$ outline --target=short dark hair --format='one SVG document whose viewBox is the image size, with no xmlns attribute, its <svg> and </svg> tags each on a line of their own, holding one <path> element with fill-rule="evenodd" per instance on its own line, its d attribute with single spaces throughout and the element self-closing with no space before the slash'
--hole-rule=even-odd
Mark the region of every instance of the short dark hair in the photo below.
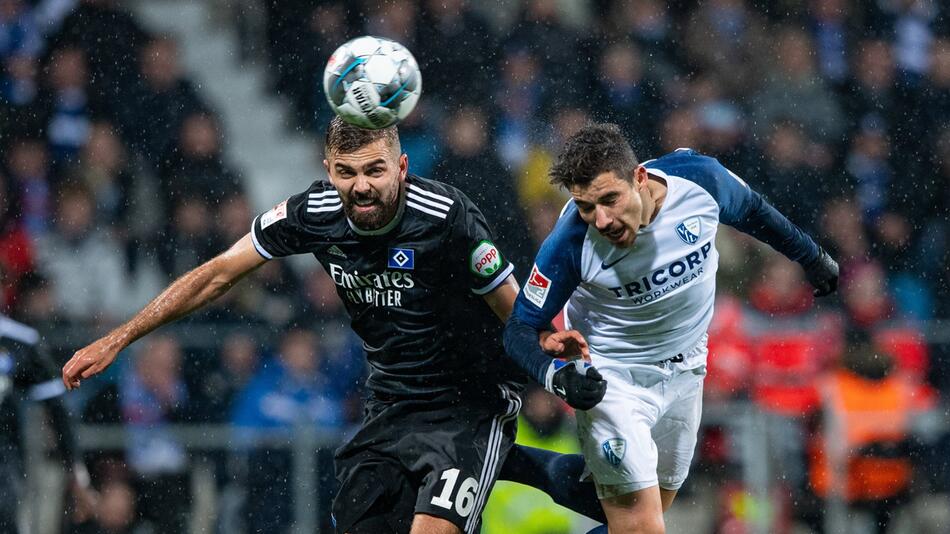
<svg viewBox="0 0 950 534">
<path fill-rule="evenodd" d="M 338 153 L 350 153 L 383 138 L 398 154 L 401 150 L 397 128 L 395 125 L 379 129 L 369 129 L 360 127 L 347 123 L 336 115 L 331 121 L 327 129 L 325 145 L 325 154 Z"/>
<path fill-rule="evenodd" d="M 613 171 L 618 177 L 629 181 L 639 162 L 629 142 L 618 125 L 609 123 L 599 123 L 586 125 L 568 139 L 549 173 L 551 183 L 569 189 L 575 186 L 586 186 L 602 173 Z"/>
</svg>

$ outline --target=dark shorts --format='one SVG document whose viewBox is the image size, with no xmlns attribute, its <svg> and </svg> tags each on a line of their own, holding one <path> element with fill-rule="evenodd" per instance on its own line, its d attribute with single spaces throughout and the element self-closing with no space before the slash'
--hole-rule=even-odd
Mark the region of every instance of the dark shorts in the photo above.
<svg viewBox="0 0 950 534">
<path fill-rule="evenodd" d="M 336 453 L 336 473 L 341 486 L 333 504 L 333 514 L 337 532 L 353 534 L 409 533 L 414 514 L 420 513 L 447 519 L 466 533 L 478 532 L 481 514 L 489 493 L 515 438 L 517 416 L 521 403 L 516 393 L 506 386 L 500 386 L 496 396 L 449 395 L 433 399 L 368 400 L 362 429 Z"/>
</svg>

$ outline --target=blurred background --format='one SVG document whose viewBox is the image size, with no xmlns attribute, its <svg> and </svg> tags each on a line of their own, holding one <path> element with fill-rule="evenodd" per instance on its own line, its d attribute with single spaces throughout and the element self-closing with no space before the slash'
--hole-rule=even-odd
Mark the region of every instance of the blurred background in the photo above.
<svg viewBox="0 0 950 534">
<path fill-rule="evenodd" d="M 685 146 L 717 157 L 829 250 L 843 267 L 839 293 L 816 303 L 799 267 L 745 235 L 721 230 L 718 308 L 711 331 L 704 421 L 693 471 L 667 518 L 670 532 L 950 532 L 950 283 L 950 6 L 937 0 L 507 0 L 486 3 L 463 0 L 315 1 L 290 0 L 0 0 L 0 311 L 39 329 L 58 362 L 130 316 L 173 279 L 247 234 L 253 216 L 323 178 L 321 137 L 331 114 L 321 91 L 322 67 L 338 44 L 365 33 L 397 39 L 412 51 L 423 69 L 423 99 L 399 130 L 411 172 L 453 184 L 473 197 L 494 227 L 498 242 L 524 275 L 567 196 L 547 184 L 546 170 L 564 139 L 589 120 L 614 121 L 624 127 L 642 161 Z M 209 308 L 139 341 L 105 374 L 65 397 L 81 423 L 80 444 L 102 500 L 92 519 L 65 527 L 67 532 L 330 532 L 328 500 L 334 491 L 332 452 L 359 422 L 364 360 L 331 280 L 311 257 L 269 263 Z M 584 533 L 589 523 L 552 505 L 548 497 L 520 486 L 499 483 L 484 517 L 483 533 Z M 34 417 L 27 426 L 30 497 L 21 503 L 32 533 L 60 532 L 62 476 L 48 453 L 50 438 Z M 529 391 L 521 419 L 520 442 L 576 452 L 572 413 L 544 391 Z"/>
</svg>

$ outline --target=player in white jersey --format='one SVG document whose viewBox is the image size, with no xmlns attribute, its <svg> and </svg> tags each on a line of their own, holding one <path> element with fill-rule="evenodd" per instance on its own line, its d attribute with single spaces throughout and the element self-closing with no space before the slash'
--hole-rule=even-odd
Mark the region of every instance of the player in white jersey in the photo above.
<svg viewBox="0 0 950 534">
<path fill-rule="evenodd" d="M 608 383 L 603 400 L 588 410 L 577 410 L 579 439 L 612 533 L 665 532 L 662 512 L 668 509 L 687 475 L 693 454 L 700 418 L 706 359 L 706 332 L 713 314 L 718 254 L 714 241 L 719 223 L 728 224 L 763 241 L 803 266 L 817 296 L 831 294 L 837 287 L 838 266 L 825 251 L 717 160 L 684 148 L 640 165 L 627 141 L 616 125 L 589 125 L 570 138 L 551 171 L 552 182 L 566 187 L 574 197 L 565 207 L 556 226 L 539 251 L 533 270 L 517 301 L 505 332 L 506 351 L 550 391 L 560 394 L 561 375 L 577 375 L 582 368 L 546 357 L 538 348 L 538 334 L 563 307 L 569 327 L 579 330 L 588 340 L 592 365 Z"/>
</svg>

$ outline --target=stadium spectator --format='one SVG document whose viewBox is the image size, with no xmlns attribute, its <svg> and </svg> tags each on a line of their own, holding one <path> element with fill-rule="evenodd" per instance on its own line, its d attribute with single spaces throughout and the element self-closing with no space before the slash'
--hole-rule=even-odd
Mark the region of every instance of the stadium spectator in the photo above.
<svg viewBox="0 0 950 534">
<path fill-rule="evenodd" d="M 900 88 L 897 84 L 897 74 L 890 43 L 882 39 L 865 39 L 857 44 L 852 78 L 846 89 L 845 110 L 852 122 L 848 129 L 852 131 L 858 128 L 868 115 L 875 115 L 890 133 L 898 127 L 904 113 L 901 97 Z"/>
<path fill-rule="evenodd" d="M 35 125 L 28 112 L 30 106 L 34 103 L 39 91 L 38 74 L 38 59 L 27 55 L 18 55 L 10 58 L 0 65 L 0 106 L 2 106 L 2 114 L 0 125 L 4 126 L 4 131 L 10 131 L 14 132 L 23 131 L 28 125 Z"/>
<path fill-rule="evenodd" d="M 139 73 L 138 51 L 146 42 L 146 33 L 128 10 L 117 0 L 80 0 L 79 5 L 64 19 L 57 32 L 49 38 L 51 48 L 76 45 L 84 51 L 89 62 L 89 73 L 93 91 L 105 101 L 111 102 L 115 108 L 137 106 L 138 102 L 128 97 L 133 94 L 131 90 Z"/>
<path fill-rule="evenodd" d="M 15 191 L 0 167 L 0 282 L 0 312 L 9 311 L 16 304 L 18 284 L 19 280 L 34 269 L 34 258 L 33 243 L 24 228 L 20 220 L 19 201 L 14 195 Z"/>
<path fill-rule="evenodd" d="M 110 122 L 100 120 L 90 124 L 87 142 L 83 145 L 77 163 L 68 173 L 67 181 L 78 183 L 89 189 L 95 199 L 96 223 L 113 231 L 120 231 L 131 228 L 134 220 L 133 189 L 135 185 L 135 177 L 129 165 L 125 147 Z"/>
<path fill-rule="evenodd" d="M 850 197 L 843 197 L 826 202 L 821 221 L 821 227 L 830 240 L 829 250 L 834 250 L 841 263 L 843 273 L 847 272 L 851 264 L 859 264 L 864 262 L 870 251 L 871 245 L 864 229 L 862 214 L 856 201 Z"/>
<path fill-rule="evenodd" d="M 896 310 L 899 316 L 912 320 L 926 320 L 932 318 L 935 304 L 930 281 L 923 278 L 917 273 L 924 272 L 939 272 L 941 268 L 939 255 L 929 252 L 920 237 L 921 232 L 913 228 L 908 218 L 900 212 L 889 211 L 882 214 L 875 222 L 873 230 L 877 244 L 875 255 L 882 265 L 886 265 L 887 286 L 893 291 Z"/>
<path fill-rule="evenodd" d="M 31 6 L 22 0 L 4 0 L 0 5 L 0 107 L 5 108 L 4 113 L 0 113 L 0 130 L 5 132 L 14 131 L 29 115 L 25 113 L 13 113 L 17 111 L 21 112 L 35 99 L 37 92 L 37 84 L 36 80 L 38 56 L 43 46 L 42 37 L 36 25 Z"/>
<path fill-rule="evenodd" d="M 923 122 L 928 128 L 919 130 L 923 135 L 950 124 L 950 37 L 944 37 L 935 42 L 933 48 L 933 57 L 927 79 L 919 92 L 919 105 L 914 118 Z"/>
<path fill-rule="evenodd" d="M 768 27 L 763 17 L 751 9 L 745 0 L 713 0 L 701 4 L 688 15 L 683 41 L 690 61 L 703 71 L 716 76 L 729 96 L 739 97 L 746 96 L 759 85 L 758 75 L 767 71 L 768 57 L 763 53 L 770 41 L 766 31 Z"/>
<path fill-rule="evenodd" d="M 596 109 L 601 118 L 617 123 L 626 132 L 638 132 L 636 139 L 639 150 L 643 153 L 655 153 L 654 139 L 656 138 L 651 129 L 664 110 L 663 101 L 654 82 L 646 78 L 641 52 L 637 46 L 627 41 L 621 41 L 605 48 L 600 58 L 593 92 L 589 96 L 591 109 Z"/>
<path fill-rule="evenodd" d="M 244 190 L 236 172 L 224 161 L 222 153 L 222 135 L 218 120 L 214 115 L 206 111 L 194 111 L 183 119 L 178 134 L 176 145 L 165 154 L 160 171 L 162 196 L 166 206 L 176 206 L 184 199 L 192 197 L 217 204 L 222 198 Z"/>
<path fill-rule="evenodd" d="M 208 108 L 190 80 L 185 77 L 180 63 L 178 44 L 172 36 L 160 35 L 150 39 L 139 52 L 140 76 L 134 87 L 133 98 L 126 98 L 122 101 L 135 101 L 134 105 L 119 106 L 119 122 L 125 137 L 136 151 L 157 166 L 161 159 L 176 143 L 183 122 L 189 115 Z"/>
<path fill-rule="evenodd" d="M 247 227 L 251 224 L 253 216 L 247 195 L 242 192 L 238 191 L 221 199 L 218 205 L 218 213 L 215 222 L 217 233 L 224 242 L 232 242 L 243 236 Z"/>
<path fill-rule="evenodd" d="M 198 379 L 198 386 L 194 391 L 194 406 L 199 413 L 196 418 L 205 421 L 222 423 L 229 421 L 236 397 L 244 390 L 259 370 L 260 358 L 260 344 L 252 335 L 242 332 L 234 332 L 223 337 L 213 365 Z"/>
<path fill-rule="evenodd" d="M 12 140 L 6 152 L 7 167 L 9 171 L 10 186 L 21 202 L 20 212 L 24 226 L 31 237 L 35 238 L 46 233 L 53 218 L 52 191 L 57 181 L 50 168 L 46 144 L 40 137 L 24 136 Z"/>
<path fill-rule="evenodd" d="M 266 324 L 272 327 L 283 328 L 305 319 L 300 313 L 305 301 L 302 297 L 301 282 L 295 271 L 288 265 L 278 262 L 263 266 L 250 276 L 254 283 L 240 288 L 239 300 L 243 309 L 252 310 L 257 317 Z M 241 227 L 242 231 L 250 227 L 249 223 Z M 308 320 L 302 324 L 309 324 Z"/>
<path fill-rule="evenodd" d="M 785 120 L 793 120 L 801 124 L 807 138 L 824 144 L 838 141 L 846 126 L 842 112 L 834 93 L 818 75 L 815 64 L 812 41 L 804 31 L 790 27 L 778 28 L 773 43 L 771 57 L 775 60 L 766 71 L 766 78 L 760 91 L 751 96 L 752 116 L 753 122 L 751 126 L 755 135 L 761 139 L 772 125 Z"/>
<path fill-rule="evenodd" d="M 527 0 L 520 5 L 521 11 L 514 26 L 510 28 L 504 46 L 509 49 L 529 48 L 536 51 L 544 51 L 538 57 L 541 72 L 545 78 L 556 73 L 559 78 L 568 79 L 586 79 L 582 61 L 563 62 L 560 58 L 575 58 L 579 37 L 575 31 L 567 26 L 562 11 L 558 9 L 557 3 L 549 0 Z M 561 87 L 549 96 L 553 99 L 564 96 L 564 100 L 558 100 L 556 106 L 549 102 L 554 107 L 567 104 L 577 95 L 572 94 L 572 87 Z"/>
<path fill-rule="evenodd" d="M 548 88 L 542 82 L 541 64 L 539 58 L 528 48 L 511 47 L 504 50 L 499 67 L 501 77 L 494 95 L 494 102 L 498 109 L 498 122 L 496 126 L 495 140 L 498 154 L 504 164 L 514 169 L 520 168 L 526 161 L 525 148 L 536 140 L 543 106 L 546 104 Z"/>
<path fill-rule="evenodd" d="M 825 415 L 823 431 L 815 437 L 810 456 L 810 483 L 817 495 L 824 499 L 843 498 L 852 511 L 872 515 L 873 522 L 864 521 L 865 528 L 880 534 L 886 532 L 894 511 L 905 501 L 914 477 L 910 440 L 914 415 L 927 407 L 920 402 L 926 397 L 918 395 L 913 386 L 893 372 L 893 357 L 869 344 L 865 334 L 856 336 L 850 342 L 839 369 L 831 374 L 822 389 Z"/>
<path fill-rule="evenodd" d="M 806 138 L 798 124 L 790 122 L 777 122 L 772 126 L 760 149 L 764 160 L 759 168 L 753 170 L 744 178 L 759 187 L 776 208 L 785 213 L 806 231 L 813 231 L 817 228 L 818 215 L 823 207 L 819 202 L 803 202 L 804 198 L 822 199 L 827 198 L 830 192 L 843 187 L 839 178 L 821 173 L 823 160 L 829 156 L 824 147 L 811 142 Z"/>
<path fill-rule="evenodd" d="M 42 36 L 37 26 L 31 6 L 23 0 L 3 0 L 0 4 L 0 64 L 17 55 L 36 56 L 40 53 L 43 45 Z"/>
<path fill-rule="evenodd" d="M 88 138 L 91 116 L 95 111 L 95 94 L 88 91 L 89 77 L 84 51 L 77 47 L 63 47 L 53 51 L 48 65 L 49 73 L 41 90 L 39 98 L 45 133 L 53 163 L 60 169 L 74 161 L 75 157 Z"/>
<path fill-rule="evenodd" d="M 264 363 L 259 374 L 250 382 L 237 399 L 232 412 L 233 422 L 241 429 L 260 432 L 287 431 L 299 424 L 306 424 L 323 431 L 333 431 L 341 428 L 342 422 L 339 400 L 330 395 L 329 377 L 322 371 L 321 365 L 324 355 L 315 335 L 307 330 L 293 329 L 283 335 L 275 358 Z"/>
<path fill-rule="evenodd" d="M 856 28 L 852 17 L 854 9 L 847 0 L 810 0 L 807 5 L 806 26 L 815 45 L 818 70 L 821 75 L 830 85 L 837 86 L 844 84 L 850 74 L 849 60 L 849 51 L 856 33 L 860 34 L 860 28 Z"/>
<path fill-rule="evenodd" d="M 444 141 L 440 131 L 432 127 L 441 121 L 441 110 L 437 109 L 437 105 L 430 105 L 424 100 L 418 104 L 416 110 L 399 123 L 401 149 L 408 155 L 411 172 L 424 177 L 432 177 L 437 163 L 441 160 L 441 155 L 444 149 Z"/>
<path fill-rule="evenodd" d="M 696 111 L 688 106 L 671 110 L 662 120 L 659 127 L 660 152 L 665 153 L 671 152 L 681 147 L 701 147 L 703 142 L 701 123 Z"/>
<path fill-rule="evenodd" d="M 128 464 L 134 474 L 142 516 L 151 523 L 157 532 L 185 533 L 190 497 L 190 487 L 187 471 L 189 460 L 187 452 L 168 429 L 169 424 L 184 421 L 189 414 L 189 396 L 182 374 L 182 349 L 177 339 L 167 335 L 150 336 L 138 351 L 136 359 L 126 372 L 120 384 L 120 402 L 124 421 L 130 431 L 126 453 Z"/>
<path fill-rule="evenodd" d="M 570 106 L 558 108 L 544 137 L 531 144 L 528 148 L 525 159 L 517 175 L 517 186 L 519 201 L 533 220 L 538 210 L 548 212 L 553 207 L 559 212 L 566 199 L 566 193 L 553 186 L 550 182 L 547 172 L 553 161 L 555 152 L 567 138 L 590 121 L 590 115 L 586 108 Z M 549 231 L 554 221 L 549 221 L 550 224 L 536 224 L 534 220 L 530 222 L 532 232 Z"/>
<path fill-rule="evenodd" d="M 343 427 L 343 408 L 340 399 L 334 396 L 329 375 L 320 370 L 324 354 L 315 334 L 307 330 L 293 329 L 283 335 L 275 358 L 264 362 L 260 372 L 239 395 L 235 402 L 232 413 L 232 421 L 241 436 L 254 444 L 254 437 L 283 433 L 289 436 L 294 428 L 304 425 L 322 433 L 339 432 Z M 285 451 L 272 450 L 265 445 L 252 447 L 248 461 L 249 478 L 245 515 L 248 532 L 280 532 L 290 524 L 290 507 L 287 497 L 291 492 L 287 475 L 290 469 L 289 458 Z M 321 482 L 322 494 L 326 494 L 330 484 Z"/>
<path fill-rule="evenodd" d="M 127 306 L 124 292 L 128 284 L 121 246 L 109 233 L 95 228 L 95 208 L 91 193 L 82 185 L 68 185 L 60 192 L 54 230 L 37 241 L 38 261 L 42 270 L 51 280 L 57 309 L 68 319 L 79 324 L 94 325 L 98 323 L 110 324 Z"/>
<path fill-rule="evenodd" d="M 876 262 L 868 262 L 855 265 L 842 277 L 841 298 L 848 321 L 853 328 L 871 330 L 894 317 L 894 304 L 893 297 L 886 284 L 885 272 L 881 265 Z"/>
<path fill-rule="evenodd" d="M 513 177 L 498 159 L 489 143 L 487 134 L 486 115 L 482 108 L 464 106 L 447 117 L 443 136 L 446 142 L 446 153 L 435 170 L 433 178 L 457 187 L 476 203 L 484 213 L 489 224 L 495 231 L 502 250 L 515 252 L 509 254 L 513 263 L 522 269 L 519 278 L 526 276 L 530 258 L 520 256 L 529 248 L 529 238 L 527 234 L 523 208 L 519 203 Z"/>
<path fill-rule="evenodd" d="M 934 38 L 934 27 L 941 13 L 940 2 L 920 1 L 904 1 L 876 2 L 868 5 L 871 30 L 892 38 L 897 63 L 902 75 L 909 83 L 916 84 L 929 67 L 931 46 Z"/>
<path fill-rule="evenodd" d="M 427 94 L 444 103 L 451 109 L 462 104 L 484 106 L 490 103 L 492 77 L 486 73 L 496 61 L 497 46 L 494 35 L 480 15 L 473 11 L 471 0 L 426 0 L 421 3 L 423 8 L 418 29 L 419 36 L 417 48 L 413 52 L 425 76 L 425 90 Z M 465 102 L 457 101 L 460 95 L 465 95 Z M 400 134 L 404 140 L 406 134 L 401 127 Z"/>
<path fill-rule="evenodd" d="M 364 6 L 367 11 L 363 28 L 364 33 L 370 35 L 377 35 L 397 41 L 411 50 L 415 49 L 419 14 L 418 3 L 408 0 L 394 0 L 384 3 L 371 3 Z"/>
<path fill-rule="evenodd" d="M 601 26 L 606 27 L 603 34 L 621 39 L 632 39 L 645 54 L 651 57 L 654 69 L 660 72 L 656 74 L 670 74 L 674 68 L 672 64 L 677 53 L 673 38 L 675 20 L 667 3 L 656 0 L 635 0 L 631 1 L 613 1 L 609 9 L 603 11 Z"/>
<path fill-rule="evenodd" d="M 855 197 L 866 222 L 870 224 L 881 214 L 890 203 L 891 182 L 894 178 L 888 155 L 891 151 L 891 143 L 885 129 L 885 125 L 873 117 L 866 117 L 852 139 L 850 148 L 845 160 L 845 167 L 854 184 Z"/>
<path fill-rule="evenodd" d="M 810 287 L 802 275 L 801 270 L 796 268 L 794 264 L 779 257 L 771 256 L 766 262 L 762 269 L 758 280 L 751 288 L 749 295 L 749 301 L 755 310 L 772 318 L 776 316 L 786 317 L 803 314 L 811 308 L 814 302 L 814 298 Z"/>
<path fill-rule="evenodd" d="M 702 136 L 697 144 L 689 145 L 681 143 L 691 140 L 687 132 L 685 139 L 677 138 L 672 139 L 680 142 L 674 149 L 685 146 L 713 154 L 725 165 L 737 168 L 744 168 L 748 166 L 749 146 L 747 142 L 746 123 L 748 122 L 743 111 L 732 101 L 726 97 L 720 84 L 714 76 L 698 76 L 686 87 L 687 97 L 697 117 Z"/>
<path fill-rule="evenodd" d="M 163 241 L 159 243 L 158 258 L 161 267 L 168 278 L 175 278 L 188 270 L 196 263 L 213 256 L 220 248 L 215 229 L 213 208 L 206 200 L 197 196 L 187 196 L 181 195 L 175 199 L 170 219 Z"/>
</svg>

